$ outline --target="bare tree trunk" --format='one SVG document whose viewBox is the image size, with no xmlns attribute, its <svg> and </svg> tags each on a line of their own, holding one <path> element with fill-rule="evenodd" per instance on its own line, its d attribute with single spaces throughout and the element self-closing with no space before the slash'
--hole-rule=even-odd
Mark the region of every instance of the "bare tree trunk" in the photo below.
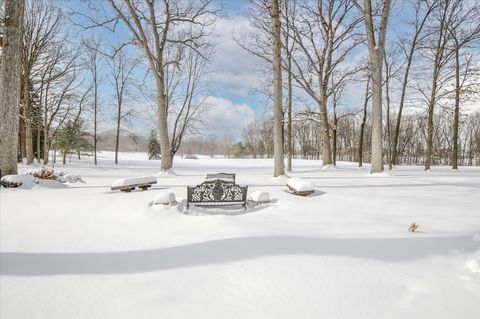
<svg viewBox="0 0 480 319">
<path fill-rule="evenodd" d="M 118 158 L 119 144 L 120 126 L 121 120 L 122 102 L 121 98 L 120 96 L 118 101 L 117 120 L 116 134 L 115 149 L 115 164 L 118 164 Z"/>
<path fill-rule="evenodd" d="M 2 175 L 17 174 L 18 125 L 21 83 L 21 62 L 23 35 L 23 22 L 24 8 L 25 4 L 24 0 L 4 0 L 4 14 L 3 41 L 2 54 L 0 58 L 0 148 L 0 167 Z"/>
<path fill-rule="evenodd" d="M 384 57 L 386 73 L 385 82 L 386 102 L 387 110 L 386 108 L 387 114 L 386 113 L 387 137 L 387 159 L 389 167 L 389 170 L 392 170 L 392 157 L 391 134 L 390 111 L 390 88 L 389 84 L 390 84 L 391 71 L 391 67 L 388 63 L 386 56 L 386 54 L 384 51 Z"/>
<path fill-rule="evenodd" d="M 98 90 L 97 74 L 96 65 L 97 61 L 95 59 L 94 63 L 95 63 L 94 69 L 95 67 L 93 78 L 94 76 L 94 128 L 93 145 L 94 159 L 94 165 L 97 165 L 97 120 L 98 100 Z"/>
<path fill-rule="evenodd" d="M 287 134 L 287 150 L 288 154 L 287 163 L 287 171 L 291 172 L 292 170 L 293 145 L 292 144 L 293 141 L 292 136 L 292 98 L 293 92 L 292 81 L 291 64 L 292 66 L 291 58 L 292 60 L 290 53 L 288 53 L 288 100 L 287 104 L 288 109 L 287 111 L 288 115 Z"/>
<path fill-rule="evenodd" d="M 24 114 L 25 136 L 25 153 L 27 160 L 27 164 L 33 164 L 33 151 L 32 120 L 31 113 L 32 109 L 30 98 L 30 86 L 29 75 L 27 74 L 22 77 L 24 77 L 24 83 L 23 90 L 24 88 L 23 100 Z"/>
<path fill-rule="evenodd" d="M 162 75 L 156 76 L 158 109 L 157 109 L 159 128 L 160 141 L 161 151 L 161 170 L 165 171 L 172 168 L 172 157 L 170 143 L 169 138 L 167 116 L 168 116 L 167 105 L 167 99 L 165 93 L 164 78 L 162 69 Z"/>
<path fill-rule="evenodd" d="M 378 40 L 376 39 L 375 32 L 373 10 L 371 0 L 364 0 L 364 8 L 359 5 L 357 0 L 353 0 L 353 2 L 364 16 L 365 20 L 365 24 L 369 53 L 371 71 L 372 89 L 372 140 L 371 173 L 383 172 L 383 147 L 382 132 L 383 128 L 382 109 L 382 78 L 383 58 L 386 34 L 390 9 L 390 0 L 383 0 L 383 5 L 380 24 L 378 31 Z"/>
<path fill-rule="evenodd" d="M 283 118 L 282 105 L 282 88 L 281 65 L 281 53 L 280 30 L 279 7 L 279 0 L 272 0 L 271 4 L 272 30 L 273 61 L 273 74 L 274 96 L 274 177 L 284 175 L 284 159 L 282 137 Z"/>
<path fill-rule="evenodd" d="M 452 169 L 458 169 L 458 145 L 459 119 L 460 97 L 460 93 L 461 89 L 460 84 L 460 69 L 459 52 L 458 45 L 455 51 L 455 103 L 454 112 L 453 135 L 453 140 L 452 159 L 451 157 L 452 163 Z"/>
<path fill-rule="evenodd" d="M 324 166 L 332 164 L 332 156 L 330 142 L 331 138 L 330 137 L 330 130 L 328 121 L 327 106 L 327 99 L 326 94 L 321 94 L 322 96 L 319 106 L 320 112 L 320 117 L 322 129 L 322 141 L 323 139 L 322 148 L 322 166 Z"/>
<path fill-rule="evenodd" d="M 363 167 L 363 149 L 364 133 L 367 114 L 367 107 L 369 98 L 370 80 L 370 75 L 367 80 L 366 90 L 365 95 L 362 120 L 360 127 L 359 145 L 358 152 L 358 157 L 359 167 Z"/>
<path fill-rule="evenodd" d="M 37 163 L 39 163 L 41 162 L 40 157 L 41 159 L 41 133 L 40 124 L 38 124 L 37 129 L 36 151 L 37 155 Z M 39 121 L 40 123 L 40 118 Z"/>
<path fill-rule="evenodd" d="M 337 118 L 335 110 L 334 111 L 334 119 L 332 142 L 332 146 L 333 150 L 332 155 L 332 159 L 333 165 L 337 166 L 336 165 L 337 149 L 337 128 L 338 118 Z"/>
</svg>

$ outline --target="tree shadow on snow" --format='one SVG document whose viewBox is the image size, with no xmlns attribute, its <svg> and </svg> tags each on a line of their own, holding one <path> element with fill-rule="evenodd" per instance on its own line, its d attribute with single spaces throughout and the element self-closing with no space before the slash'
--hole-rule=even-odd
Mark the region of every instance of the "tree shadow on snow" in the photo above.
<svg viewBox="0 0 480 319">
<path fill-rule="evenodd" d="M 301 255 L 326 256 L 338 256 L 379 260 L 387 262 L 405 262 L 435 255 L 448 255 L 455 251 L 469 253 L 480 249 L 480 241 L 473 240 L 472 236 L 444 237 L 433 237 L 373 239 L 343 239 L 285 236 L 257 236 L 251 237 L 223 239 L 172 247 L 136 251 L 88 253 L 35 253 L 1 252 L 0 257 L 0 267 L 1 275 L 8 276 L 27 276 L 123 274 L 149 272 L 213 264 L 229 263 L 271 256 L 297 256 Z"/>
</svg>

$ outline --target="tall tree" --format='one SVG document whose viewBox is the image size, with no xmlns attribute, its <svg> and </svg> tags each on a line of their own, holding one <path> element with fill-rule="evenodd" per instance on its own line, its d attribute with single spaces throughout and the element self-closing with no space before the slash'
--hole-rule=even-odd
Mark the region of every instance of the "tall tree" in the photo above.
<svg viewBox="0 0 480 319">
<path fill-rule="evenodd" d="M 281 30 L 280 23 L 279 0 L 271 0 L 271 8 L 272 28 L 271 35 L 273 51 L 273 61 L 272 65 L 273 69 L 274 103 L 274 178 L 284 174 L 284 165 L 283 142 L 282 138 L 283 124 L 282 99 L 282 84 L 281 61 L 281 45 L 280 36 Z"/>
<path fill-rule="evenodd" d="M 97 146 L 98 138 L 97 134 L 98 128 L 99 101 L 98 90 L 100 86 L 101 82 L 100 73 L 101 71 L 102 57 L 99 51 L 100 39 L 91 39 L 83 41 L 87 49 L 87 57 L 88 69 L 90 73 L 91 77 L 91 81 L 93 90 L 93 103 L 92 107 L 94 120 L 93 118 L 93 144 L 94 164 L 97 165 Z"/>
<path fill-rule="evenodd" d="M 132 75 L 138 61 L 129 58 L 126 53 L 121 49 L 113 48 L 114 55 L 113 53 L 109 62 L 113 85 L 115 93 L 116 107 L 116 127 L 115 150 L 115 164 L 118 164 L 118 158 L 120 135 L 120 131 L 121 123 L 132 113 L 129 111 L 125 111 L 124 107 L 125 97 L 127 96 L 129 87 L 133 84 L 133 80 Z"/>
<path fill-rule="evenodd" d="M 383 128 L 382 107 L 382 80 L 383 58 L 385 47 L 385 42 L 390 11 L 391 0 L 381 0 L 381 12 L 378 32 L 376 32 L 374 11 L 371 0 L 364 0 L 364 4 L 362 7 L 357 0 L 352 0 L 355 5 L 364 17 L 370 64 L 371 76 L 372 104 L 372 146 L 371 173 L 383 172 L 383 145 L 382 132 Z"/>
<path fill-rule="evenodd" d="M 416 52 L 419 44 L 423 40 L 422 33 L 428 18 L 438 4 L 439 3 L 436 1 L 415 0 L 415 20 L 414 25 L 415 29 L 412 37 L 411 35 L 401 43 L 401 46 L 405 56 L 405 63 L 400 99 L 393 138 L 392 147 L 391 163 L 394 165 L 398 164 L 398 147 L 401 121 L 402 117 L 410 74 L 415 52 Z"/>
<path fill-rule="evenodd" d="M 462 56 L 463 51 L 474 45 L 478 45 L 480 38 L 480 4 L 475 2 L 470 3 L 466 2 L 461 2 L 456 14 L 452 17 L 452 21 L 447 26 L 452 42 L 451 46 L 454 53 L 455 82 L 454 105 L 453 138 L 452 145 L 453 143 L 451 160 L 452 164 L 452 169 L 458 169 L 458 153 L 460 106 L 462 92 L 468 93 L 473 68 L 472 65 L 472 55 L 467 55 L 464 62 L 460 61 L 466 56 Z"/>
<path fill-rule="evenodd" d="M 0 128 L 0 167 L 2 175 L 13 174 L 17 173 L 18 124 L 19 118 L 20 93 L 21 77 L 21 64 L 23 33 L 23 23 L 25 0 L 4 0 L 4 16 L 0 17 L 3 25 L 3 37 L 1 42 L 0 65 L 0 119 L 1 123 Z"/>
<path fill-rule="evenodd" d="M 318 106 L 322 133 L 322 166 L 333 164 L 328 106 L 328 102 L 332 99 L 337 86 L 342 85 L 350 72 L 345 72 L 344 63 L 352 52 L 362 41 L 357 32 L 358 27 L 362 20 L 355 12 L 354 6 L 350 0 L 318 0 L 309 2 L 303 2 L 297 11 L 298 16 L 291 20 L 295 43 L 298 48 L 297 53 L 293 55 L 294 68 L 293 72 L 294 78 L 299 85 L 315 102 Z M 335 81 L 331 81 L 333 73 L 343 72 L 345 76 L 335 77 Z"/>
<path fill-rule="evenodd" d="M 126 25 L 133 38 L 133 44 L 138 45 L 143 51 L 156 84 L 156 94 L 157 114 L 161 148 L 162 153 L 161 160 L 161 170 L 169 170 L 172 166 L 172 158 L 169 136 L 168 122 L 169 106 L 167 96 L 165 68 L 170 64 L 178 63 L 174 56 L 169 59 L 166 55 L 168 51 L 167 47 L 172 44 L 188 47 L 195 51 L 204 46 L 210 45 L 202 42 L 208 33 L 209 27 L 213 24 L 216 11 L 209 9 L 213 0 L 206 0 L 195 3 L 191 1 L 163 0 L 145 0 L 141 1 L 127 0 L 108 0 L 115 14 L 114 20 L 120 20 Z"/>
<path fill-rule="evenodd" d="M 23 48 L 22 61 L 22 92 L 21 97 L 23 108 L 22 118 L 25 129 L 25 148 L 27 164 L 33 163 L 33 134 L 34 118 L 32 118 L 32 92 L 34 92 L 39 80 L 38 73 L 44 65 L 45 59 L 48 59 L 48 51 L 50 47 L 56 39 L 60 31 L 60 26 L 62 19 L 62 14 L 60 9 L 55 7 L 45 0 L 38 0 L 34 1 L 27 1 L 27 7 L 25 11 Z"/>
</svg>

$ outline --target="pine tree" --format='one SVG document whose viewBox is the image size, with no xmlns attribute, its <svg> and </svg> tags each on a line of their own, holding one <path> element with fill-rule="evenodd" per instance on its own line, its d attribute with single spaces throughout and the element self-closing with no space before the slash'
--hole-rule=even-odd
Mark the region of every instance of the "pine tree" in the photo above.
<svg viewBox="0 0 480 319">
<path fill-rule="evenodd" d="M 148 142 L 148 159 L 150 160 L 155 159 L 157 160 L 161 158 L 160 153 L 161 155 L 161 149 L 160 144 L 157 137 L 157 133 L 155 130 L 151 130 L 150 137 L 149 135 Z"/>
</svg>

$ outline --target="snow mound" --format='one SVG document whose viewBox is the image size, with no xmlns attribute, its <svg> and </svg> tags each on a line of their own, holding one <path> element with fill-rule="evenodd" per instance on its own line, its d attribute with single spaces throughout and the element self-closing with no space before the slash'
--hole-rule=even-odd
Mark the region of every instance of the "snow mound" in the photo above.
<svg viewBox="0 0 480 319">
<path fill-rule="evenodd" d="M 10 188 L 15 188 L 19 187 L 24 188 L 32 188 L 34 185 L 39 183 L 38 179 L 31 175 L 7 175 L 1 178 L 1 184 L 3 187 Z"/>
<path fill-rule="evenodd" d="M 64 174 L 66 175 L 59 176 L 58 181 L 62 182 L 74 183 L 78 182 L 82 183 L 86 183 L 81 177 L 80 175 L 68 174 Z"/>
<path fill-rule="evenodd" d="M 365 176 L 370 177 L 390 177 L 392 176 L 389 171 L 385 170 L 383 172 L 377 173 L 369 173 Z"/>
<path fill-rule="evenodd" d="M 480 256 L 479 258 L 468 261 L 466 263 L 467 268 L 472 272 L 476 273 L 480 273 Z"/>
<path fill-rule="evenodd" d="M 287 185 L 299 192 L 303 192 L 314 191 L 314 185 L 312 182 L 308 181 L 298 178 L 291 178 L 287 181 Z"/>
<path fill-rule="evenodd" d="M 161 171 L 161 172 L 157 174 L 157 177 L 168 177 L 177 176 L 177 174 L 175 173 L 173 169 L 169 169 L 165 171 Z"/>
<path fill-rule="evenodd" d="M 157 180 L 155 176 L 150 176 L 146 177 L 141 177 L 133 178 L 119 179 L 113 182 L 111 186 L 112 187 L 128 186 L 138 184 L 148 184 L 152 183 L 156 184 Z"/>
<path fill-rule="evenodd" d="M 174 193 L 170 192 L 161 192 L 154 198 L 153 203 L 155 205 L 159 204 L 168 205 L 176 204 L 176 198 Z"/>
<path fill-rule="evenodd" d="M 334 170 L 338 169 L 337 168 L 336 166 L 331 164 L 329 164 L 322 166 L 322 168 L 321 169 L 325 171 Z"/>
<path fill-rule="evenodd" d="M 270 202 L 270 196 L 268 192 L 260 191 L 256 191 L 249 195 L 248 199 L 255 202 Z"/>
<path fill-rule="evenodd" d="M 30 189 L 37 185 L 45 188 L 49 188 L 56 189 L 66 187 L 60 181 L 47 179 L 41 179 L 37 178 L 32 175 L 8 175 L 1 178 L 1 183 L 3 187 L 11 188 Z"/>
</svg>

